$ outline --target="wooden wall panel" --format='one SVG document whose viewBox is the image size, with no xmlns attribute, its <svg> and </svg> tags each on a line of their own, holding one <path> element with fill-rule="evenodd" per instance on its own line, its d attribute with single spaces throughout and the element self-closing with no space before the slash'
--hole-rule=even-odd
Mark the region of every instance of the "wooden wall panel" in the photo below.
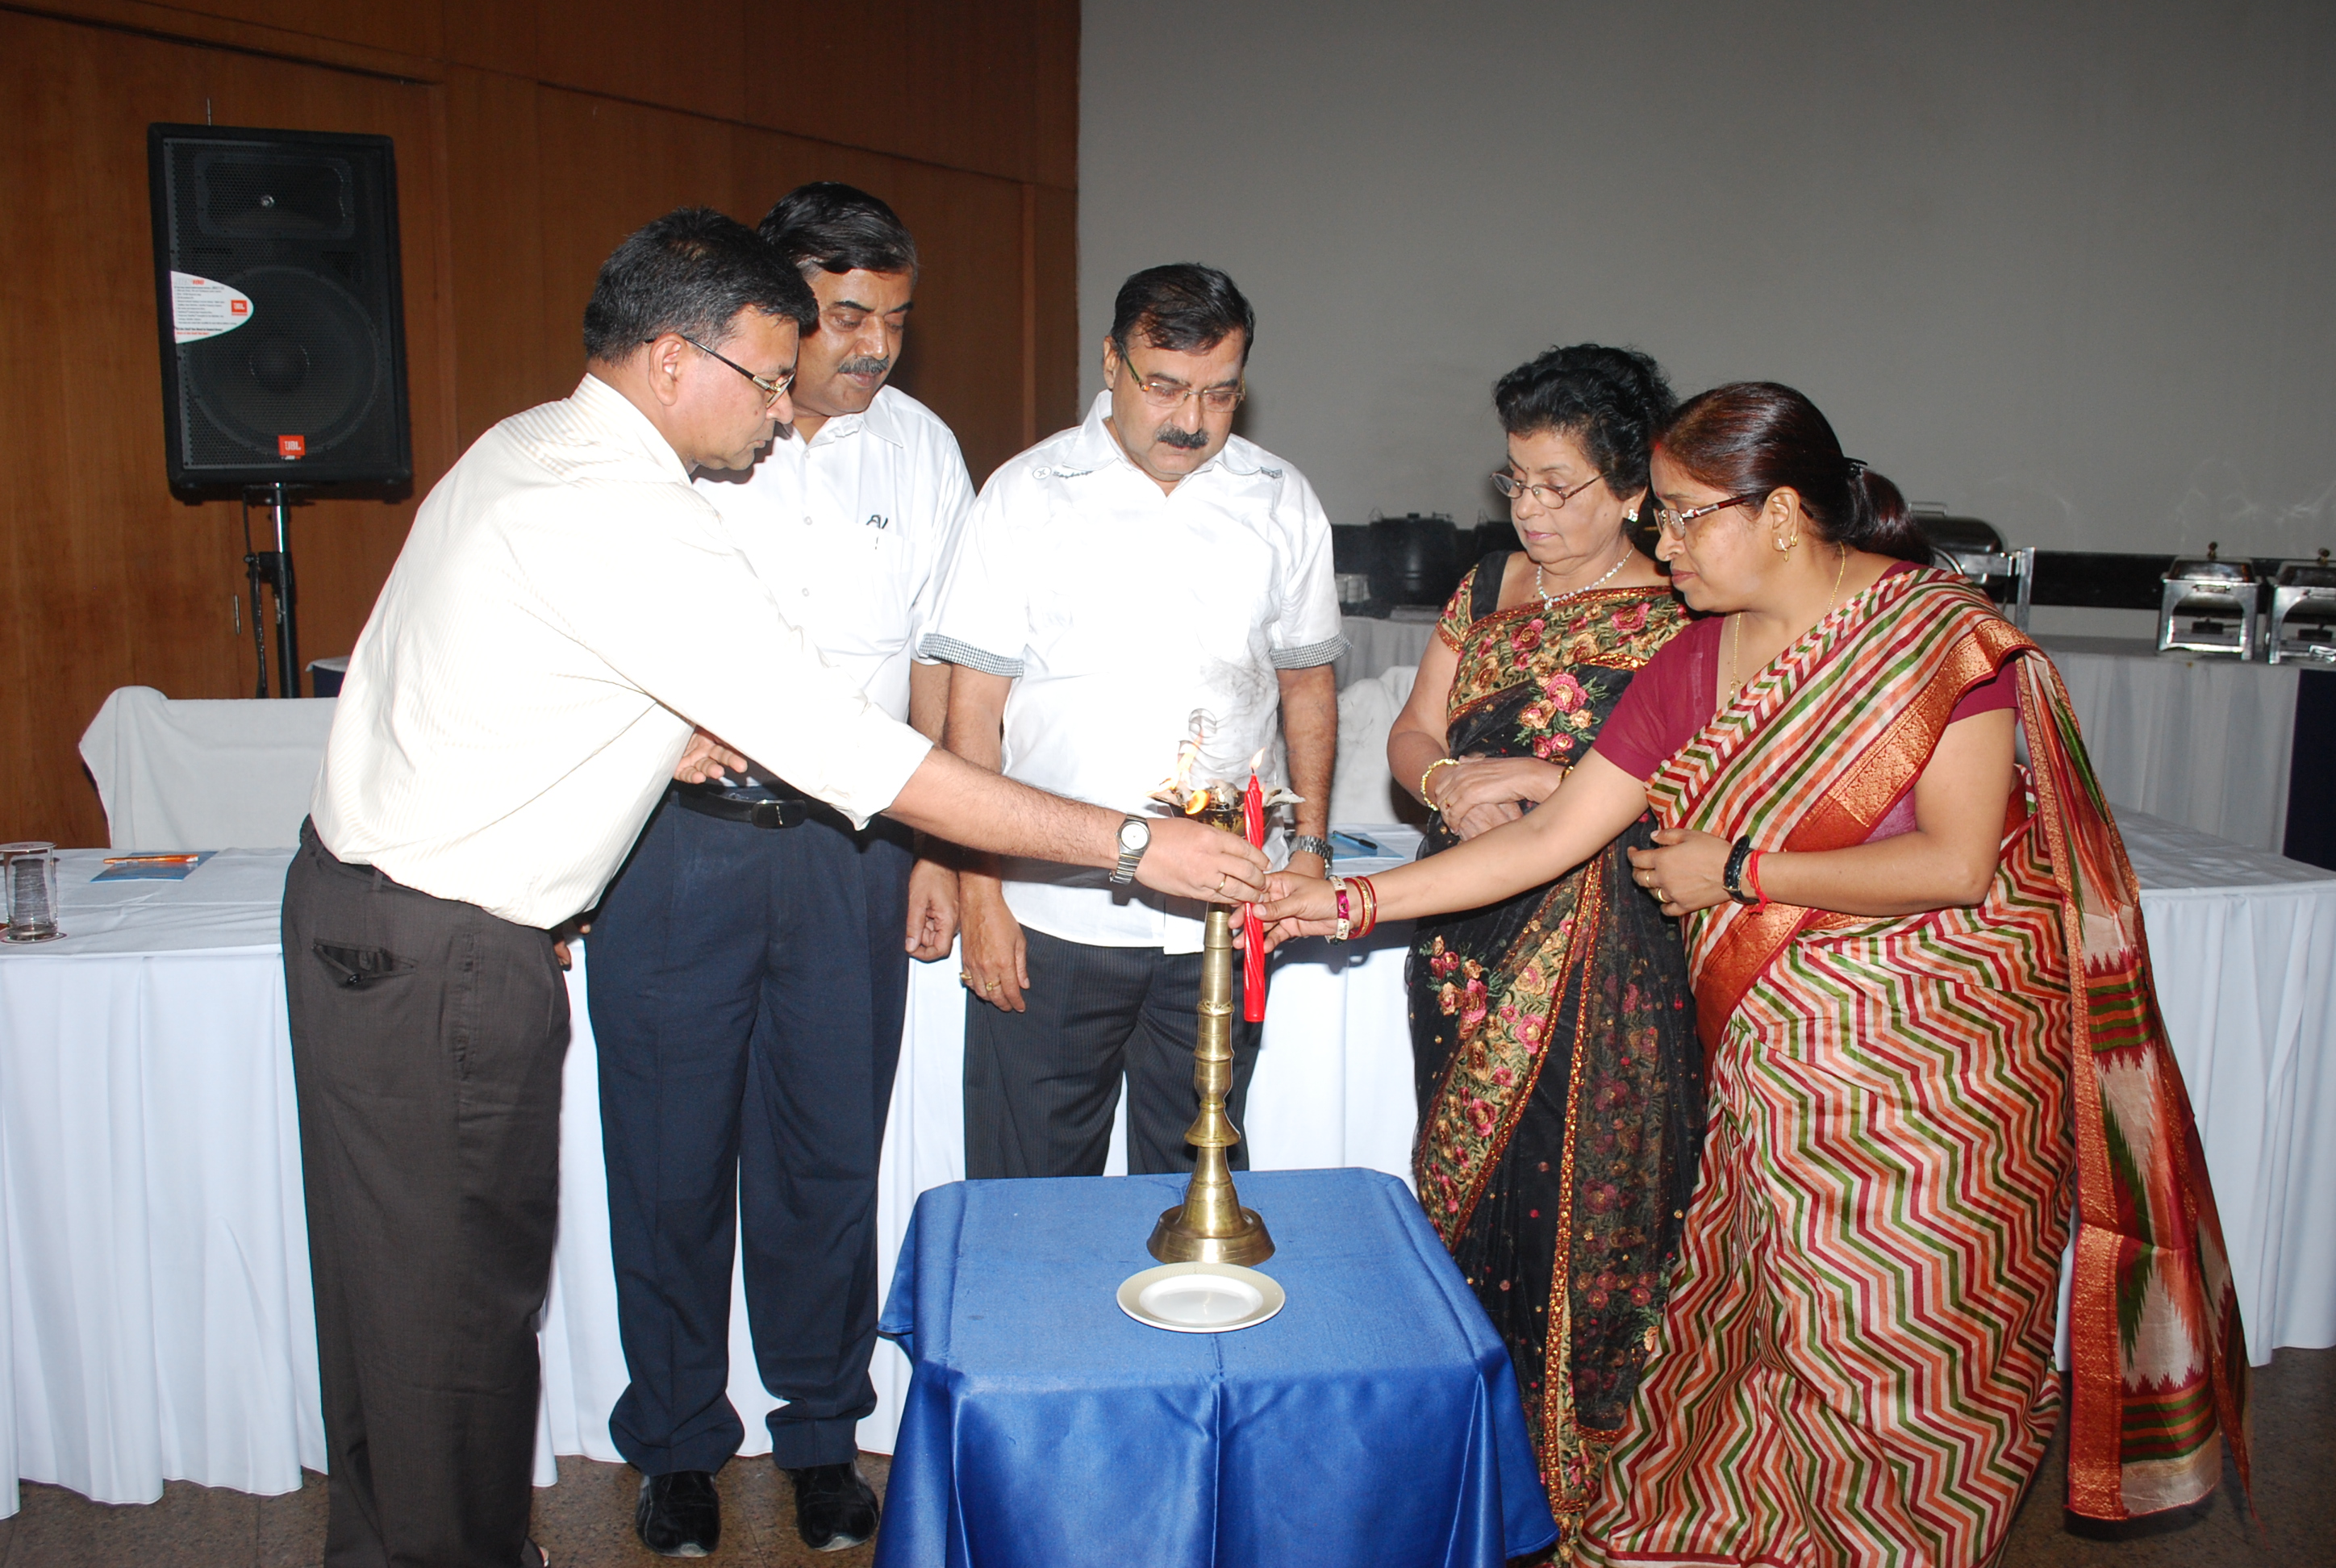
<svg viewBox="0 0 2336 1568">
<path fill-rule="evenodd" d="M 1039 185 L 1032 190 L 1036 208 L 1030 252 L 1036 275 L 1034 295 L 1037 309 L 1031 353 L 1037 374 L 1037 430 L 1041 436 L 1081 421 L 1086 413 L 1079 394 L 1084 365 L 1102 354 L 1100 343 L 1081 342 L 1076 305 L 1077 285 L 1076 197 L 1070 191 Z"/>
<path fill-rule="evenodd" d="M 464 446 L 500 418 L 569 390 L 581 371 L 580 314 L 600 261 L 625 232 L 678 204 L 714 204 L 752 224 L 783 191 L 808 179 L 845 179 L 886 197 L 917 233 L 926 265 L 900 384 L 953 424 L 977 480 L 1028 440 L 1076 419 L 1076 0 L 1007 0 L 997 6 L 884 0 L 846 15 L 667 0 L 356 0 L 311 10 L 287 0 L 8 0 L 0 13 L 0 83 L 21 108 L 0 161 L 0 276 L 36 308 L 0 312 L 0 836 L 102 843 L 103 819 L 73 745 L 108 690 L 139 683 L 182 698 L 248 696 L 255 671 L 249 628 L 230 618 L 245 589 L 238 506 L 178 502 L 164 487 L 144 152 L 149 121 L 201 121 L 207 99 L 218 123 L 386 133 L 396 139 L 415 484 L 404 501 L 323 501 L 294 513 L 305 658 L 347 652 L 402 542 L 415 504 Z"/>
<path fill-rule="evenodd" d="M 457 447 L 463 450 L 491 425 L 515 412 L 564 394 L 575 383 L 571 370 L 581 351 L 569 352 L 547 327 L 538 85 L 519 78 L 456 67 L 446 84 L 447 147 L 463 151 L 448 159 L 453 330 L 461 369 L 454 397 Z"/>
<path fill-rule="evenodd" d="M 745 0 L 547 0 L 539 9 L 536 58 L 539 79 L 606 97 L 676 108 L 715 118 L 768 124 L 770 121 L 746 112 L 747 31 Z M 766 7 L 756 6 L 758 18 L 772 15 Z"/>
<path fill-rule="evenodd" d="M 106 694 L 119 685 L 154 685 L 177 696 L 246 696 L 253 672 L 248 638 L 234 632 L 229 601 L 243 586 L 238 507 L 173 500 L 165 482 L 143 131 L 151 120 L 200 121 L 208 97 L 219 122 L 386 133 L 398 140 L 416 467 L 434 474 L 450 460 L 452 426 L 440 396 L 444 344 L 435 238 L 444 225 L 430 90 L 369 77 L 0 12 L 0 56 L 17 111 L 0 197 L 15 219 L 0 228 L 0 269 L 15 298 L 41 306 L 0 314 L 0 474 L 5 474 L 5 614 L 0 614 L 0 739 L 9 760 L 5 831 L 77 843 L 104 842 L 102 813 L 77 759 L 76 740 Z M 304 652 L 346 648 L 402 542 L 412 506 L 343 501 L 300 509 L 296 528 Z"/>
<path fill-rule="evenodd" d="M 198 15 L 252 24 L 301 34 L 427 56 L 443 54 L 441 7 L 408 0 L 166 0 L 167 7 Z"/>
<path fill-rule="evenodd" d="M 545 87 L 539 96 L 540 211 L 543 262 L 542 332 L 562 396 L 582 373 L 581 317 L 602 261 L 626 235 L 664 212 L 690 204 L 730 209 L 735 188 L 731 164 L 732 128 L 716 121 Z"/>
<path fill-rule="evenodd" d="M 885 196 L 918 239 L 921 265 L 913 328 L 897 376 L 903 389 L 942 414 L 954 428 L 976 484 L 1023 445 L 1019 404 L 1022 350 L 1021 198 L 1019 187 L 1005 180 L 907 163 Z"/>
</svg>

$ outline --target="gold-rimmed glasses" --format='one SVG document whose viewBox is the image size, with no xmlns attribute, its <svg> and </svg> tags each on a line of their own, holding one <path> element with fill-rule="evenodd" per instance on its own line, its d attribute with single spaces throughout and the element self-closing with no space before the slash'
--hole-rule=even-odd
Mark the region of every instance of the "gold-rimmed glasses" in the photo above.
<svg viewBox="0 0 2336 1568">
<path fill-rule="evenodd" d="M 1197 396 L 1205 409 L 1212 413 L 1223 414 L 1234 409 L 1245 397 L 1245 385 L 1240 382 L 1199 389 L 1168 377 L 1145 376 L 1135 368 L 1124 347 L 1114 341 L 1119 364 L 1134 382 L 1147 404 L 1157 411 L 1171 412 L 1180 409 L 1189 400 Z"/>
<path fill-rule="evenodd" d="M 755 374 L 686 334 L 675 334 L 686 343 L 732 369 L 753 383 L 764 394 L 764 405 L 766 409 L 775 405 L 788 392 L 796 375 L 791 371 L 779 378 L 767 378 Z M 647 339 L 643 342 L 654 342 L 656 339 Z"/>
<path fill-rule="evenodd" d="M 1752 504 L 1765 498 L 1760 492 L 1733 496 L 1681 512 L 1661 506 L 1656 508 L 1654 517 L 1660 533 L 1684 541 L 1689 527 L 1702 517 L 1733 506 Z"/>
<path fill-rule="evenodd" d="M 1573 497 L 1597 482 L 1601 476 L 1596 474 L 1570 488 L 1521 480 L 1509 471 L 1502 470 L 1491 474 L 1491 481 L 1498 492 L 1512 502 L 1529 493 L 1543 509 L 1553 511 L 1561 509 Z"/>
</svg>

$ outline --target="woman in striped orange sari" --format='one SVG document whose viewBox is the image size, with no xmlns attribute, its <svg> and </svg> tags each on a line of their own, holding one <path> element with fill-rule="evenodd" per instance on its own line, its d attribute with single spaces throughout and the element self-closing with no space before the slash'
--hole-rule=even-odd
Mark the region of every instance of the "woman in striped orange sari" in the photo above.
<svg viewBox="0 0 2336 1568">
<path fill-rule="evenodd" d="M 2042 1454 L 2056 1410 L 2055 1290 L 2072 1183 L 2077 1217 L 2068 1506 L 2110 1519 L 2179 1506 L 2213 1489 L 2228 1440 L 2245 1475 L 2244 1341 L 2203 1160 L 2151 990 L 2136 886 L 2049 659 L 1960 579 L 1914 565 L 1921 541 L 1894 485 L 1844 457 L 1829 424 L 1797 392 L 1743 383 L 1692 399 L 1665 430 L 1652 464 L 1665 559 L 1688 605 L 1710 615 L 1650 661 L 1562 790 L 1533 814 L 1371 882 L 1386 918 L 1478 906 L 1577 863 L 1649 808 L 1663 824 L 1633 873 L 1684 924 L 1711 1093 L 1705 1152 L 1671 1297 L 1582 1555 L 1619 1563 L 1961 1566 L 1992 1560 Z M 1324 884 L 1280 876 L 1264 911 L 1280 936 L 1334 927 L 1335 894 Z"/>
</svg>

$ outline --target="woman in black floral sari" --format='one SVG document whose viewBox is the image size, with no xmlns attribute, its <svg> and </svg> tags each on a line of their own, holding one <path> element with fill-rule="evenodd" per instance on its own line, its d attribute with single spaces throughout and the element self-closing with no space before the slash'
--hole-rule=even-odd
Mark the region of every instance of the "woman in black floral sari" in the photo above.
<svg viewBox="0 0 2336 1568">
<path fill-rule="evenodd" d="M 1600 855 L 1561 879 L 1503 903 L 1421 926 L 1410 966 L 1411 1019 L 1421 1109 L 1415 1164 L 1421 1202 L 1508 1345 L 1567 1562 L 1605 1456 L 1619 1438 L 1664 1296 L 1695 1172 L 1702 1104 L 1690 993 L 1679 930 L 1632 881 L 1623 850 L 1652 844 L 1644 818 Z M 1524 551 L 1489 554 L 1454 593 L 1387 745 L 1394 775 L 1436 811 L 1423 852 L 1429 854 L 1517 816 L 1556 791 L 1638 670 L 1686 621 L 1668 582 L 1627 533 L 1646 498 L 1650 440 L 1671 409 L 1670 393 L 1654 362 L 1635 352 L 1586 346 L 1551 350 L 1502 379 L 1494 390 L 1510 460 L 1494 482 L 1509 497 Z"/>
</svg>

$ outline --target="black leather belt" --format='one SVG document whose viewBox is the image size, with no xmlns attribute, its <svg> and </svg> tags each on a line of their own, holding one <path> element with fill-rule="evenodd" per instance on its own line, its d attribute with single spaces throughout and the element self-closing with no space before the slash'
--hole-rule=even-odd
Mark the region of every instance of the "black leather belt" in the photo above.
<svg viewBox="0 0 2336 1568">
<path fill-rule="evenodd" d="M 774 829 L 792 827 L 810 819 L 822 806 L 806 797 L 751 801 L 676 788 L 671 793 L 675 803 L 688 810 L 715 818 L 746 823 L 758 828 Z"/>
</svg>

